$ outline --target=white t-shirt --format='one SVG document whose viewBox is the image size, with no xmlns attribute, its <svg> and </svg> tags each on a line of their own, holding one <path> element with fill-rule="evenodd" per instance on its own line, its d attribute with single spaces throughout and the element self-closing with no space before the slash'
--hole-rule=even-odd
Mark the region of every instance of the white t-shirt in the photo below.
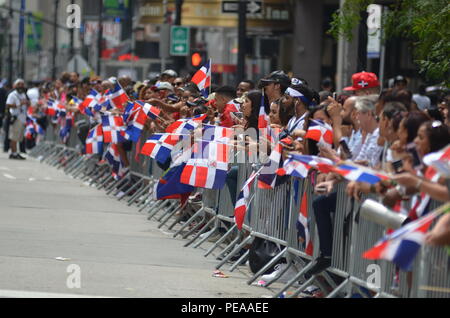
<svg viewBox="0 0 450 318">
<path fill-rule="evenodd" d="M 26 119 L 27 105 L 24 103 L 28 100 L 25 93 L 20 93 L 16 90 L 14 90 L 8 95 L 6 103 L 8 105 L 14 105 L 17 107 L 13 108 L 9 108 L 10 114 L 13 116 L 17 116 L 19 120 L 23 123 L 26 123 Z"/>
</svg>

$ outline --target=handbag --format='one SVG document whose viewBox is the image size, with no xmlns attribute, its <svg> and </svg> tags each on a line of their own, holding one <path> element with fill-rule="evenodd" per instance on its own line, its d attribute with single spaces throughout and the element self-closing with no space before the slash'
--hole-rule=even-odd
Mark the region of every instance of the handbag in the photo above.
<svg viewBox="0 0 450 318">
<path fill-rule="evenodd" d="M 252 272 L 256 273 L 278 254 L 279 254 L 281 250 L 276 243 L 263 239 L 256 237 L 253 241 L 249 250 L 249 265 Z M 263 274 L 271 274 L 274 270 L 275 264 Z"/>
</svg>

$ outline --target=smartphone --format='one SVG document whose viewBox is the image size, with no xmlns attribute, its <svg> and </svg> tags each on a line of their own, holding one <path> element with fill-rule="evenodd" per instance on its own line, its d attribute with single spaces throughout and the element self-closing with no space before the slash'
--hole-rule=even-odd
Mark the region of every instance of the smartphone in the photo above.
<svg viewBox="0 0 450 318">
<path fill-rule="evenodd" d="M 413 158 L 413 166 L 415 169 L 419 169 L 423 168 L 422 161 L 421 161 L 417 151 L 416 147 L 414 143 L 411 143 L 406 146 L 407 151 Z"/>
<path fill-rule="evenodd" d="M 394 170 L 396 174 L 400 174 L 399 173 L 403 172 L 403 162 L 402 160 L 399 160 L 392 162 L 392 165 Z"/>
<path fill-rule="evenodd" d="M 338 96 L 336 92 L 334 92 L 332 96 L 333 96 L 333 99 L 337 101 L 337 98 Z"/>
<path fill-rule="evenodd" d="M 347 158 L 345 159 L 349 159 L 352 158 L 352 154 L 345 140 L 341 140 L 340 142 L 341 148 L 343 152 L 345 157 Z"/>
</svg>

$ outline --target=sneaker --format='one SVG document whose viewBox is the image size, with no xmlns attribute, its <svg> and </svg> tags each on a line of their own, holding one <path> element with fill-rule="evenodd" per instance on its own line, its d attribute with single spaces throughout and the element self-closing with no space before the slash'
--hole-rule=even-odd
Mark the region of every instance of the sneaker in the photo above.
<svg viewBox="0 0 450 318">
<path fill-rule="evenodd" d="M 309 286 L 304 290 L 304 291 L 299 294 L 299 298 L 323 298 L 324 296 L 323 292 L 317 286 L 313 285 Z"/>
<path fill-rule="evenodd" d="M 281 273 L 288 265 L 289 264 L 281 263 L 282 264 L 277 264 L 274 269 L 275 269 L 271 274 L 263 275 L 260 280 L 263 280 L 267 282 L 270 282 L 276 279 L 277 279 L 278 282 L 285 283 L 289 282 L 297 273 L 297 272 L 292 265 L 280 278 Z"/>
<path fill-rule="evenodd" d="M 25 160 L 27 159 L 23 157 L 19 154 L 10 154 L 9 157 L 9 159 L 20 160 Z"/>
<path fill-rule="evenodd" d="M 202 202 L 202 193 L 199 192 L 194 195 L 189 197 L 189 200 L 193 203 L 197 203 Z"/>
<path fill-rule="evenodd" d="M 331 257 L 327 257 L 321 256 L 316 259 L 314 264 L 312 268 L 305 274 L 309 275 L 314 275 L 319 273 L 331 266 Z"/>
</svg>

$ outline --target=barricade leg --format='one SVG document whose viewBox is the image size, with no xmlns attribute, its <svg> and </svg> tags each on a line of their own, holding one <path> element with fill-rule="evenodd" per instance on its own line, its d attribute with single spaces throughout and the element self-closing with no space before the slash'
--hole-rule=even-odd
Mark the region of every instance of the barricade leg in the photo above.
<svg viewBox="0 0 450 318">
<path fill-rule="evenodd" d="M 181 233 L 184 229 L 184 228 L 188 227 L 190 223 L 191 223 L 195 220 L 201 215 L 204 213 L 204 207 L 202 206 L 198 211 L 194 213 L 194 215 L 189 218 L 181 227 L 173 236 L 174 238 Z M 184 236 L 183 238 L 185 238 Z"/>
<path fill-rule="evenodd" d="M 247 250 L 234 264 L 230 267 L 229 271 L 232 272 L 241 264 L 242 264 L 248 259 L 250 250 Z"/>
<path fill-rule="evenodd" d="M 193 245 L 193 248 L 196 248 L 206 241 L 214 234 L 219 230 L 219 220 L 216 218 L 214 218 L 215 221 L 213 229 L 209 231 L 209 233 L 199 241 L 197 243 Z"/>
<path fill-rule="evenodd" d="M 158 226 L 158 228 L 160 228 L 174 215 L 183 207 L 180 204 L 179 206 L 171 211 L 169 211 L 166 215 L 166 216 L 161 222 Z M 176 207 L 176 204 L 175 205 Z"/>
<path fill-rule="evenodd" d="M 133 185 L 126 191 L 125 190 L 125 194 L 119 198 L 118 197 L 118 201 L 120 201 L 126 196 L 134 190 L 139 186 L 140 186 L 143 181 L 143 179 L 141 179 Z M 131 182 L 131 179 L 130 180 Z"/>
<path fill-rule="evenodd" d="M 237 225 L 235 223 L 225 234 L 225 235 L 221 237 L 218 241 L 213 244 L 204 255 L 206 257 L 213 251 L 222 243 L 223 243 L 234 230 L 237 229 Z"/>
<path fill-rule="evenodd" d="M 157 218 L 157 221 L 160 222 L 164 219 L 163 218 L 167 216 L 167 214 L 170 214 L 170 212 L 177 203 L 175 201 L 171 200 L 169 202 L 169 200 L 163 203 L 163 210 L 162 208 L 163 213 Z"/>
<path fill-rule="evenodd" d="M 149 190 L 149 184 L 142 184 L 140 189 L 136 191 L 136 193 L 132 196 L 131 197 L 127 202 L 127 206 L 131 206 L 136 200 L 137 199 L 141 196 L 147 191 Z"/>
<path fill-rule="evenodd" d="M 342 290 L 347 287 L 348 287 L 348 284 L 352 284 L 351 283 L 349 278 L 347 278 L 336 288 L 326 297 L 329 298 L 333 298 Z"/>
<path fill-rule="evenodd" d="M 149 220 L 160 211 L 160 207 L 165 204 L 165 202 L 164 200 L 160 200 L 160 201 L 153 202 L 153 203 L 150 208 L 149 213 L 148 220 Z"/>
<path fill-rule="evenodd" d="M 285 284 L 283 288 L 274 295 L 274 298 L 278 298 L 293 285 L 298 282 L 303 275 L 311 268 L 312 268 L 313 264 L 311 261 L 308 265 L 303 268 L 286 284 Z M 307 280 L 299 289 L 299 293 L 304 289 L 310 284 L 313 282 L 316 276 L 314 274 L 312 277 Z M 302 286 L 304 288 L 300 289 Z"/>
<path fill-rule="evenodd" d="M 184 247 L 186 247 L 193 243 L 196 239 L 208 229 L 213 222 L 216 222 L 216 218 L 214 217 L 209 221 L 208 221 L 204 227 L 197 232 L 191 240 L 184 245 Z"/>
<path fill-rule="evenodd" d="M 254 237 L 250 235 L 241 242 L 241 243 L 234 247 L 234 248 L 229 254 L 224 257 L 220 263 L 216 265 L 215 269 L 220 269 L 223 265 L 229 261 L 233 255 L 237 253 L 245 246 L 253 241 Z M 225 248 L 219 256 L 229 249 L 230 246 L 233 246 L 233 242 L 226 248 Z M 235 241 L 239 239 L 239 237 L 235 239 Z"/>
<path fill-rule="evenodd" d="M 104 179 L 99 182 L 97 186 L 97 189 L 100 190 L 105 187 L 106 187 L 106 184 L 112 181 L 114 177 L 110 171 L 109 172 L 111 173 L 107 174 L 107 175 Z"/>
</svg>

